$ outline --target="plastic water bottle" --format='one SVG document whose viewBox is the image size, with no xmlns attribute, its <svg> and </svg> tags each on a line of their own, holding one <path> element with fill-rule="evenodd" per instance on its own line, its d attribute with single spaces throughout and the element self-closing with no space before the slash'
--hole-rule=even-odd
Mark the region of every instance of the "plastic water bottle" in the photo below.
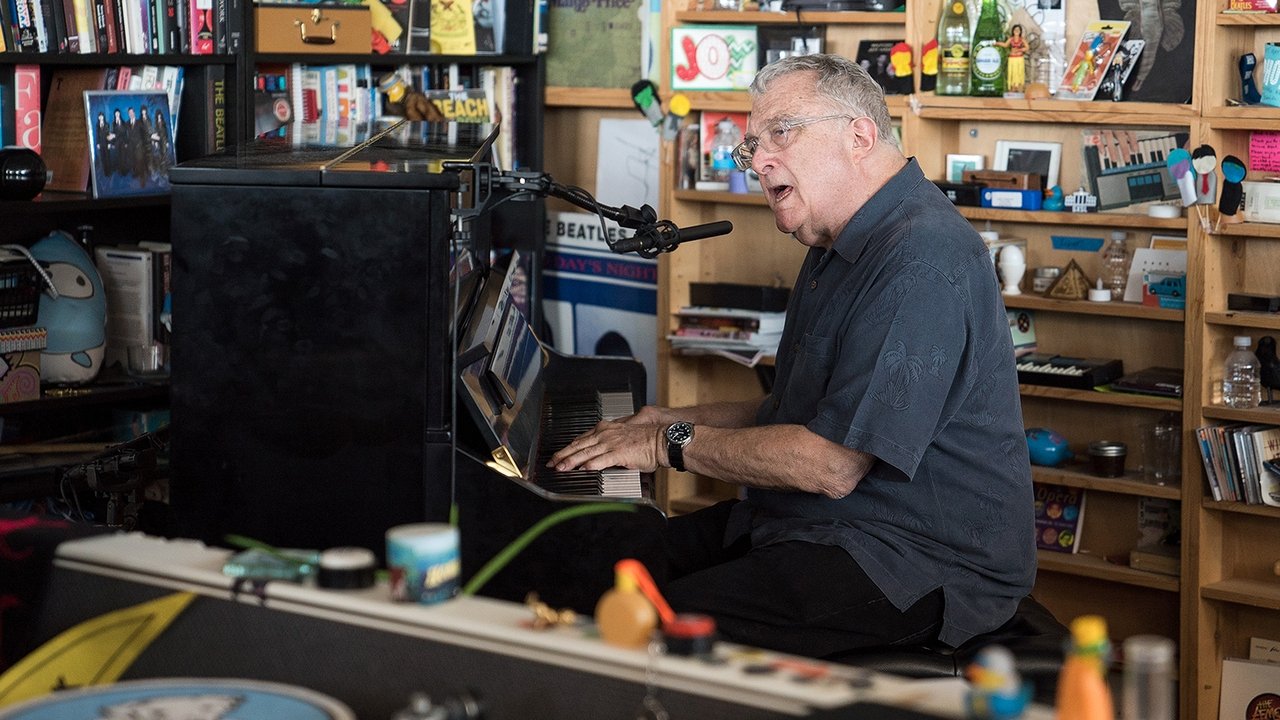
<svg viewBox="0 0 1280 720">
<path fill-rule="evenodd" d="M 1122 301 L 1128 277 L 1129 261 L 1126 243 L 1126 234 L 1122 231 L 1112 231 L 1110 243 L 1106 247 L 1103 254 L 1103 276 L 1105 285 L 1110 291 L 1112 301 Z"/>
<path fill-rule="evenodd" d="M 1234 408 L 1250 408 L 1259 407 L 1261 398 L 1260 377 L 1260 361 L 1251 349 L 1252 339 L 1248 336 L 1235 336 L 1234 341 L 1235 350 L 1226 357 L 1223 385 L 1223 401 L 1226 406 Z"/>
<path fill-rule="evenodd" d="M 716 130 L 712 140 L 711 173 L 713 180 L 725 182 L 729 181 L 729 174 L 737 169 L 732 153 L 734 149 L 742 140 L 742 133 L 737 124 L 730 118 L 725 117 L 716 124 Z"/>
</svg>

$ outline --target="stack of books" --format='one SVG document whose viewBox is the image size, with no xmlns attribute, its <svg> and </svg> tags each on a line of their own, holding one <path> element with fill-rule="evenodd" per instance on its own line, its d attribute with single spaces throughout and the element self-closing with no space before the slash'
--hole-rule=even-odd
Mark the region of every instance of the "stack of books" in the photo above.
<svg viewBox="0 0 1280 720">
<path fill-rule="evenodd" d="M 1226 423 L 1197 427 L 1196 434 L 1212 497 L 1216 501 L 1243 502 L 1247 504 L 1280 506 L 1280 427 L 1271 425 L 1238 423 Z"/>
<path fill-rule="evenodd" d="M 786 312 L 704 306 L 686 306 L 677 312 L 677 328 L 668 338 L 674 350 L 692 354 L 707 353 L 722 354 L 726 352 L 757 358 L 775 354 L 782 335 Z"/>
</svg>

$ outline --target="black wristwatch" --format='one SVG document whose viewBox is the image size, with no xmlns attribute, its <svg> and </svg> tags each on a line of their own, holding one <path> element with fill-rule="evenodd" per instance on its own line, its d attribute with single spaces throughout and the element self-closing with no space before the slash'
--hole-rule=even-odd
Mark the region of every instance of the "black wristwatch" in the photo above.
<svg viewBox="0 0 1280 720">
<path fill-rule="evenodd" d="M 667 443 L 668 461 L 671 468 L 680 471 L 685 471 L 683 456 L 683 449 L 691 442 L 694 432 L 694 424 L 684 421 L 680 421 L 670 425 L 665 432 Z"/>
</svg>

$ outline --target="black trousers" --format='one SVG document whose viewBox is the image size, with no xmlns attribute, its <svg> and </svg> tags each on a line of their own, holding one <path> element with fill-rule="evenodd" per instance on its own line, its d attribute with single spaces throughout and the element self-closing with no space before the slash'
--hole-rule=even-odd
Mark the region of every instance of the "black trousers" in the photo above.
<svg viewBox="0 0 1280 720">
<path fill-rule="evenodd" d="M 734 500 L 670 519 L 665 540 L 668 565 L 665 580 L 659 579 L 664 596 L 676 612 L 699 612 L 715 617 L 719 635 L 731 641 L 808 657 L 825 658 L 859 648 L 894 645 L 922 645 L 934 640 L 941 626 L 943 596 L 940 587 L 903 611 L 898 611 L 843 548 L 795 541 L 752 548 L 748 537 L 727 548 L 722 545 L 725 528 Z"/>
</svg>

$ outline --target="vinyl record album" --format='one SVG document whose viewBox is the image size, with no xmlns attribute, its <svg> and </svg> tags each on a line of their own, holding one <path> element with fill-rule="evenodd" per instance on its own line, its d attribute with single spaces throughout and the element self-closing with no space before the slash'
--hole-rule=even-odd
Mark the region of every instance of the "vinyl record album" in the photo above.
<svg viewBox="0 0 1280 720">
<path fill-rule="evenodd" d="M 355 715 L 346 705 L 330 697 L 305 688 L 285 684 L 239 679 L 174 678 L 120 682 L 110 685 L 62 691 L 0 710 L 1 720 L 84 720 L 92 718 L 135 717 L 181 717 L 190 720 L 217 720 L 234 718 L 238 720 L 355 720 Z"/>
</svg>

